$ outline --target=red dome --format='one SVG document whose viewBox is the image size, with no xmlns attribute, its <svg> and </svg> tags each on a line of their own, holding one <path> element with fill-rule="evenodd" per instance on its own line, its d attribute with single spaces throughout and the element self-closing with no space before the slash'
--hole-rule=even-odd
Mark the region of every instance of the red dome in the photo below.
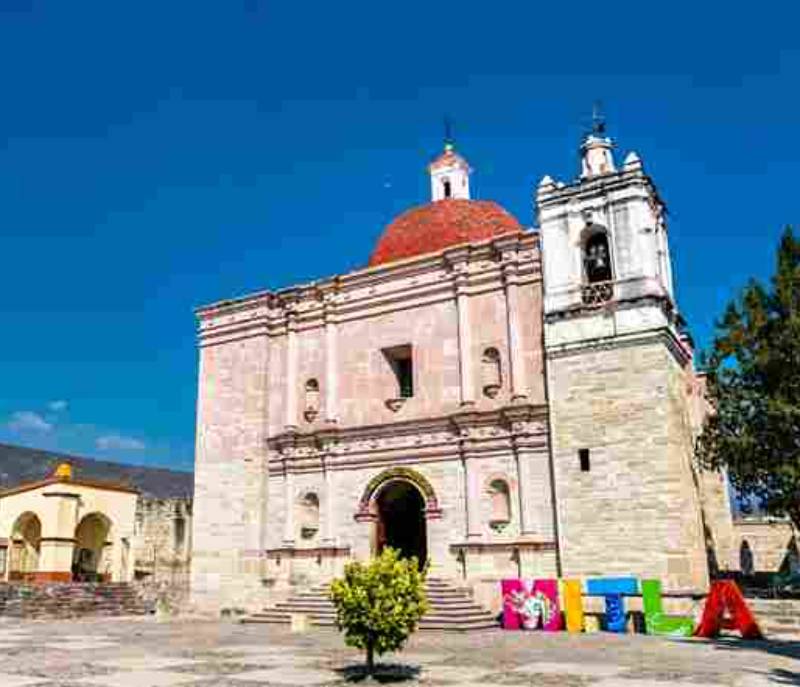
<svg viewBox="0 0 800 687">
<path fill-rule="evenodd" d="M 469 242 L 481 241 L 503 235 L 521 232 L 523 228 L 513 216 L 494 202 L 460 199 L 444 199 L 410 209 L 400 215 L 386 227 L 369 260 L 369 265 L 373 266 L 441 250 L 447 247 Z"/>
</svg>

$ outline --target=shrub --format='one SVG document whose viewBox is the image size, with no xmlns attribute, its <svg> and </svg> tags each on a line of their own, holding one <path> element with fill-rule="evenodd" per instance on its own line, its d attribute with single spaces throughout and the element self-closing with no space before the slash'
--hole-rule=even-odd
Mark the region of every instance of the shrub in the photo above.
<svg viewBox="0 0 800 687">
<path fill-rule="evenodd" d="M 345 568 L 344 578 L 334 580 L 331 585 L 331 597 L 336 609 L 336 624 L 340 631 L 344 631 L 346 645 L 366 650 L 367 675 L 372 675 L 374 671 L 374 655 L 400 650 L 428 608 L 424 588 L 425 571 L 419 571 L 417 558 L 401 559 L 397 551 L 387 547 L 380 555 L 367 563 L 355 562 L 349 563 Z"/>
</svg>

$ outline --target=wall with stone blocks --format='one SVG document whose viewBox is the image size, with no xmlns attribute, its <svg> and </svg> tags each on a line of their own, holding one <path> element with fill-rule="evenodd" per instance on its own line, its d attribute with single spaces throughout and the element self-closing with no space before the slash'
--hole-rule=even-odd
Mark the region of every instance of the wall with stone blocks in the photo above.
<svg viewBox="0 0 800 687">
<path fill-rule="evenodd" d="M 753 572 L 776 572 L 787 562 L 787 556 L 797 555 L 797 535 L 790 521 L 765 518 L 750 517 L 734 521 L 734 545 L 736 557 L 736 564 L 735 569 L 741 570 L 739 555 L 742 546 L 746 541 L 752 555 Z M 800 565 L 799 560 L 795 565 Z"/>
<path fill-rule="evenodd" d="M 193 524 L 193 556 L 191 574 L 191 602 L 197 610 L 217 612 L 224 608 L 258 608 L 262 593 L 260 552 L 263 548 L 263 531 L 266 526 L 262 509 L 266 504 L 264 447 L 266 438 L 267 365 L 268 361 L 266 336 L 249 334 L 201 348 L 198 397 Z"/>
<path fill-rule="evenodd" d="M 131 545 L 134 562 L 134 580 L 148 587 L 167 587 L 184 596 L 188 591 L 192 544 L 191 540 L 192 524 L 191 500 L 178 498 L 162 499 L 139 497 L 137 503 L 134 524 L 134 532 Z"/>
<path fill-rule="evenodd" d="M 681 405 L 674 399 L 676 379 L 682 372 L 664 342 L 656 341 L 594 350 L 588 348 L 549 360 L 548 368 L 557 498 L 564 578 L 625 574 L 663 579 L 666 590 L 706 589 L 707 577 L 698 504 L 687 447 L 691 443 L 682 436 Z M 590 472 L 580 471 L 578 449 L 590 449 Z"/>
</svg>

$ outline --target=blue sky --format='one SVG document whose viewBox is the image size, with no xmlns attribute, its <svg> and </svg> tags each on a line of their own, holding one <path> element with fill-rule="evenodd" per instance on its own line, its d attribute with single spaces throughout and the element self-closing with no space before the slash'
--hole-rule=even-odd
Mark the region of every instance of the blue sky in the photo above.
<svg viewBox="0 0 800 687">
<path fill-rule="evenodd" d="M 454 118 L 458 147 L 474 166 L 473 194 L 498 201 L 531 226 L 533 187 L 545 173 L 568 181 L 577 171 L 577 145 L 595 99 L 601 98 L 620 154 L 635 148 L 667 200 L 679 302 L 699 342 L 706 343 L 724 303 L 750 276 L 767 277 L 782 226 L 796 222 L 800 155 L 798 10 L 767 2 L 744 14 L 730 4 L 552 3 L 308 2 L 47 2 L 43 0 L 0 0 L 0 245 L 3 251 L 0 272 L 0 440 L 135 463 L 192 467 L 196 360 L 193 307 L 216 300 L 341 272 L 363 265 L 384 225 L 403 208 L 427 200 L 426 161 L 440 149 L 444 113 Z"/>
</svg>

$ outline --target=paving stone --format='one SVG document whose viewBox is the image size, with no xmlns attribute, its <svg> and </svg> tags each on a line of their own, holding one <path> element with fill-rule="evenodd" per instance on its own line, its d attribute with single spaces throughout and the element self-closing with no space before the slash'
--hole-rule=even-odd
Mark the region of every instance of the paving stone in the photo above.
<svg viewBox="0 0 800 687">
<path fill-rule="evenodd" d="M 31 685 L 40 685 L 45 681 L 40 677 L 34 677 L 26 676 L 4 673 L 0 673 L 0 684 L 3 687 L 27 687 Z"/>
<path fill-rule="evenodd" d="M 448 682 L 460 684 L 466 682 L 479 682 L 483 676 L 486 676 L 494 672 L 481 667 L 465 666 L 433 665 L 426 666 L 422 668 L 421 677 L 428 681 L 435 681 Z"/>
<path fill-rule="evenodd" d="M 94 651 L 104 649 L 109 649 L 118 646 L 118 643 L 95 641 L 67 641 L 63 642 L 59 641 L 45 644 L 45 648 L 49 650 L 78 651 Z"/>
<path fill-rule="evenodd" d="M 344 645 L 342 634 L 322 629 L 300 636 L 280 628 L 204 621 L 158 623 L 108 619 L 88 622 L 40 621 L 1 626 L 15 631 L 21 642 L 0 639 L 0 645 L 19 645 L 1 650 L 0 687 L 237 687 L 309 685 L 344 685 L 345 673 L 364 665 L 364 653 Z M 766 641 L 757 643 L 681 642 L 640 635 L 568 635 L 564 633 L 496 633 L 461 635 L 431 633 L 414 635 L 404 651 L 379 657 L 377 664 L 395 667 L 413 679 L 401 684 L 437 687 L 502 685 L 506 687 L 635 687 L 682 687 L 708 685 L 731 687 L 760 687 L 773 684 L 799 684 L 800 643 Z M 103 648 L 77 650 L 100 643 Z"/>
<path fill-rule="evenodd" d="M 227 677 L 235 681 L 242 681 L 265 682 L 271 685 L 324 685 L 333 684 L 343 681 L 341 677 L 332 671 L 292 668 L 277 668 L 245 672 Z"/>
<path fill-rule="evenodd" d="M 671 681 L 667 682 L 659 681 L 655 681 L 651 679 L 630 678 L 615 677 L 617 678 L 606 678 L 596 682 L 592 683 L 592 687 L 696 687 L 700 684 L 710 687 L 717 686 L 724 683 L 715 682 L 707 683 L 709 682 L 700 683 L 693 681 Z"/>
<path fill-rule="evenodd" d="M 150 656 L 124 656 L 116 658 L 97 662 L 95 665 L 101 666 L 117 670 L 123 669 L 128 670 L 159 670 L 167 668 L 172 668 L 177 666 L 186 667 L 199 662 L 192 659 L 176 657 Z"/>
<path fill-rule="evenodd" d="M 552 675 L 572 675 L 590 677 L 600 677 L 616 675 L 620 674 L 620 667 L 603 663 L 569 663 L 538 662 L 512 668 L 511 672 L 518 673 Z"/>
<path fill-rule="evenodd" d="M 77 682 L 86 685 L 97 685 L 103 687 L 170 687 L 174 685 L 188 685 L 198 681 L 197 677 L 184 673 L 160 671 L 132 671 L 115 673 L 110 675 L 86 678 Z"/>
</svg>

